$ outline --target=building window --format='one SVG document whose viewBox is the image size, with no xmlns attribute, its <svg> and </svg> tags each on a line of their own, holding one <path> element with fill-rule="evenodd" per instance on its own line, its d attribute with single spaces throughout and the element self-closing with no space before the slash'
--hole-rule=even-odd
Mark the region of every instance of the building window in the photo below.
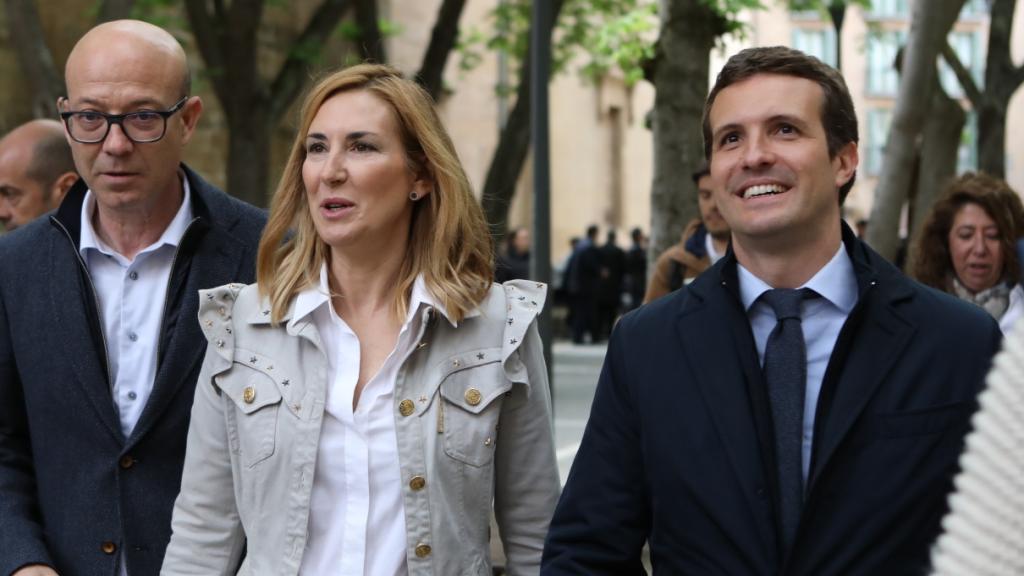
<svg viewBox="0 0 1024 576">
<path fill-rule="evenodd" d="M 865 160 L 865 170 L 867 175 L 874 177 L 880 175 L 885 154 L 885 148 L 888 136 L 892 113 L 891 109 L 881 108 L 873 108 L 868 111 L 867 153 Z"/>
<path fill-rule="evenodd" d="M 948 37 L 949 44 L 957 55 L 961 63 L 969 72 L 979 90 L 983 90 L 985 59 L 984 48 L 982 44 L 980 34 L 976 32 L 952 32 Z M 939 76 L 942 86 L 947 94 L 953 98 L 962 98 L 966 95 L 961 84 L 950 66 L 946 62 L 940 55 L 939 60 Z"/>
<path fill-rule="evenodd" d="M 905 38 L 905 31 L 882 31 L 869 33 L 867 37 L 867 91 L 870 96 L 889 96 L 894 98 L 897 94 L 899 77 L 894 65 L 897 53 Z"/>
<path fill-rule="evenodd" d="M 792 34 L 792 47 L 814 57 L 831 66 L 836 67 L 836 36 L 833 28 L 810 28 L 794 27 Z"/>
<path fill-rule="evenodd" d="M 888 18 L 906 18 L 909 14 L 908 0 L 872 0 L 870 8 L 867 17 L 873 19 Z"/>
</svg>

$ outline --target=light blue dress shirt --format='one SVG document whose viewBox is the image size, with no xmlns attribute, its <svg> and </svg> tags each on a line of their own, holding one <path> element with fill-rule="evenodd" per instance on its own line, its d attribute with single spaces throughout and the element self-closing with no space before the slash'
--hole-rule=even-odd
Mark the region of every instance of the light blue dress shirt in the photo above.
<svg viewBox="0 0 1024 576">
<path fill-rule="evenodd" d="M 801 306 L 802 329 L 806 346 L 807 372 L 803 424 L 802 453 L 802 470 L 805 483 L 808 477 L 817 404 L 823 380 L 831 354 L 843 325 L 858 300 L 857 282 L 852 263 L 842 242 L 833 258 L 806 283 L 798 288 L 810 288 L 822 297 L 804 300 Z M 741 299 L 750 321 L 760 363 L 763 367 L 767 339 L 778 322 L 770 306 L 758 298 L 772 287 L 738 263 L 738 278 Z"/>
</svg>

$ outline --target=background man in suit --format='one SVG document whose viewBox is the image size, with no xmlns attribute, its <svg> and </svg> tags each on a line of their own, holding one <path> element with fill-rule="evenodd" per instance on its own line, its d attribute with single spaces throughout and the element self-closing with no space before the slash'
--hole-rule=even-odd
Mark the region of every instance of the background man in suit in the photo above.
<svg viewBox="0 0 1024 576">
<path fill-rule="evenodd" d="M 253 279 L 256 247 L 266 215 L 218 191 L 181 163 L 183 148 L 192 135 L 202 109 L 201 99 L 189 95 L 189 73 L 183 49 L 172 36 L 151 24 L 119 20 L 93 28 L 75 46 L 66 64 L 67 97 L 57 102 L 81 179 L 69 192 L 56 213 L 0 240 L 0 575 L 157 575 L 169 539 L 172 505 L 179 490 L 190 410 L 205 343 L 197 321 L 198 289 Z"/>
<path fill-rule="evenodd" d="M 56 208 L 78 178 L 69 146 L 65 138 L 62 125 L 55 120 L 39 119 L 18 126 L 0 140 L 0 223 L 6 231 L 11 231 Z"/>
<path fill-rule="evenodd" d="M 714 198 L 710 170 L 706 164 L 692 174 L 691 178 L 698 189 L 698 203 L 700 217 L 691 221 L 683 232 L 679 243 L 669 248 L 658 257 L 655 263 L 655 268 L 643 302 L 650 302 L 680 288 L 719 260 L 726 252 L 730 238 L 730 231 L 728 225 L 721 215 Z"/>
<path fill-rule="evenodd" d="M 641 549 L 648 540 L 655 571 L 673 574 L 835 575 L 916 574 L 926 571 L 930 544 L 936 535 L 975 397 L 1001 336 L 994 321 L 976 309 L 910 280 L 858 240 L 840 220 L 840 205 L 853 180 L 858 161 L 856 116 L 842 77 L 835 70 L 795 50 L 777 47 L 748 49 L 731 58 L 721 72 L 705 108 L 704 135 L 718 206 L 732 230 L 732 251 L 687 287 L 625 316 L 612 338 L 585 434 L 550 529 L 542 574 L 642 574 Z"/>
</svg>

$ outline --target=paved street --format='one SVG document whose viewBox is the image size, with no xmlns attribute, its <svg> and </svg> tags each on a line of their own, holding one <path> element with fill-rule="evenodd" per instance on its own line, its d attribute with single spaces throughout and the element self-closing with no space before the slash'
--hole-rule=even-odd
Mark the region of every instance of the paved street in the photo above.
<svg viewBox="0 0 1024 576">
<path fill-rule="evenodd" d="M 553 347 L 553 385 L 556 451 L 561 479 L 564 484 L 584 430 L 606 349 L 605 345 L 575 345 L 568 342 L 554 342 Z"/>
</svg>

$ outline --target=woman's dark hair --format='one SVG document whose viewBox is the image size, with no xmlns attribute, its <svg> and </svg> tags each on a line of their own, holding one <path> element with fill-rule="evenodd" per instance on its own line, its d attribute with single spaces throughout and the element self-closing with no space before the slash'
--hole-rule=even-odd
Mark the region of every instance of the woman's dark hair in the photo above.
<svg viewBox="0 0 1024 576">
<path fill-rule="evenodd" d="M 1006 182 L 983 173 L 968 172 L 951 181 L 935 205 L 916 236 L 911 271 L 913 277 L 924 284 L 952 293 L 953 268 L 949 245 L 949 235 L 956 215 L 962 207 L 968 204 L 974 204 L 982 208 L 997 225 L 1003 260 L 1003 276 L 1015 284 L 1020 276 L 1020 264 L 1015 243 L 1024 233 L 1024 205 L 1017 194 Z"/>
</svg>

